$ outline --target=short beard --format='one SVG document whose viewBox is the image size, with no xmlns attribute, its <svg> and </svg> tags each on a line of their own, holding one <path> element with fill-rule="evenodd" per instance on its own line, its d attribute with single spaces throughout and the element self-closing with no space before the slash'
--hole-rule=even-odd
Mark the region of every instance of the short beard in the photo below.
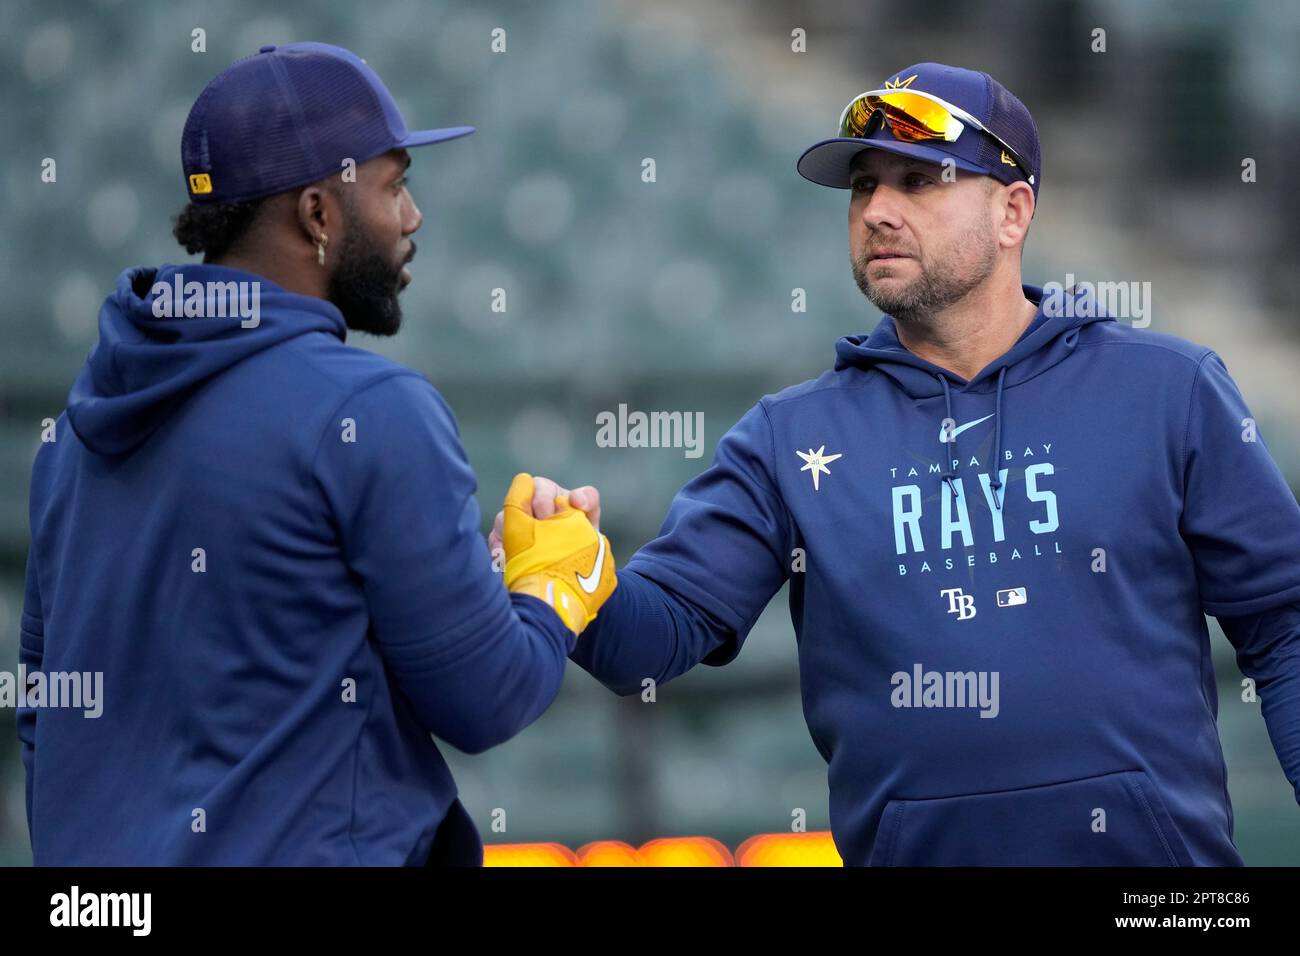
<svg viewBox="0 0 1300 956">
<path fill-rule="evenodd" d="M 401 326 L 402 314 L 399 301 L 401 264 L 395 270 L 379 249 L 372 236 L 365 232 L 358 219 L 349 212 L 345 236 L 338 253 L 338 264 L 328 282 L 327 299 L 340 310 L 349 329 L 381 336 L 395 335 Z M 416 249 L 412 242 L 411 256 Z"/>
<path fill-rule="evenodd" d="M 900 288 L 888 290 L 872 285 L 869 278 L 868 265 L 872 250 L 866 246 L 857 258 L 850 258 L 855 282 L 862 293 L 883 312 L 902 322 L 923 322 L 962 299 L 987 279 L 996 265 L 997 246 L 987 223 L 975 222 L 957 239 L 952 247 L 957 254 L 937 257 L 943 263 L 942 272 L 922 267 L 920 276 Z"/>
</svg>

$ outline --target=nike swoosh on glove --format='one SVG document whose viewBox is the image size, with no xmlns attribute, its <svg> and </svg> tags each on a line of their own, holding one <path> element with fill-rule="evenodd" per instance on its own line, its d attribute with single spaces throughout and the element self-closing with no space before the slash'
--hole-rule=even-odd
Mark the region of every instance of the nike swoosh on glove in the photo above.
<svg viewBox="0 0 1300 956">
<path fill-rule="evenodd" d="M 576 634 L 581 634 L 616 588 L 615 561 L 607 537 L 596 530 L 584 512 L 571 506 L 566 495 L 556 496 L 556 514 L 539 520 L 530 514 L 535 482 L 529 473 L 515 475 L 505 498 L 502 541 L 506 558 L 504 577 L 508 590 L 538 597 L 553 607 L 566 625 Z"/>
</svg>

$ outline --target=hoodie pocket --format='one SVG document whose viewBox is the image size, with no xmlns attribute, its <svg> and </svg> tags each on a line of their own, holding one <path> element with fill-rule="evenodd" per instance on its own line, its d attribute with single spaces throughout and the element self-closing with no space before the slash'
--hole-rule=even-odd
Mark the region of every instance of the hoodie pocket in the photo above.
<svg viewBox="0 0 1300 956">
<path fill-rule="evenodd" d="M 884 808 L 869 866 L 1191 866 L 1190 856 L 1154 785 L 1144 771 L 1124 771 L 1055 784 L 1005 791 L 920 800 L 890 800 Z"/>
</svg>

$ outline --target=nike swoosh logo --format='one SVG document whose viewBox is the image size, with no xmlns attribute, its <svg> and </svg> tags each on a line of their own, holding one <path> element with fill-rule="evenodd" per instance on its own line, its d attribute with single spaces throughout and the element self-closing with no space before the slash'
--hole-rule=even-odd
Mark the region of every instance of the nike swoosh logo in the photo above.
<svg viewBox="0 0 1300 956">
<path fill-rule="evenodd" d="M 962 425 L 953 429 L 950 437 L 954 439 L 966 430 L 995 416 L 991 414 Z M 939 441 L 946 444 L 943 427 L 941 427 L 939 435 Z"/>
<path fill-rule="evenodd" d="M 590 594 L 595 592 L 599 584 L 606 553 L 606 537 L 601 535 L 599 541 L 599 547 L 592 573 L 587 577 L 577 575 L 578 582 L 584 591 Z"/>
</svg>

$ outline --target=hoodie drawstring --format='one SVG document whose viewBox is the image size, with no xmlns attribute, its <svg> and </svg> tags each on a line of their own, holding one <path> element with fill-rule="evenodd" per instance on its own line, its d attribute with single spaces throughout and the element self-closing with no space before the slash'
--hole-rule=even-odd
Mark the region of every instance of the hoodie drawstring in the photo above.
<svg viewBox="0 0 1300 956">
<path fill-rule="evenodd" d="M 1003 485 L 1000 479 L 1000 469 L 1002 446 L 1002 400 L 1003 388 L 1007 367 L 1003 366 L 999 371 L 995 403 L 995 451 L 990 485 L 997 510 L 1002 511 L 1002 503 L 999 492 Z M 945 430 L 947 453 L 945 468 L 942 478 L 948 485 L 954 499 L 958 496 L 953 481 L 956 476 L 952 465 L 955 454 L 955 437 L 950 429 Z M 946 408 L 946 420 L 953 421 L 951 395 L 946 376 L 940 373 L 935 373 L 943 388 Z"/>
<path fill-rule="evenodd" d="M 945 464 L 945 470 L 942 477 L 950 489 L 954 499 L 958 496 L 953 482 L 955 475 L 952 464 L 955 447 L 955 438 L 952 433 L 952 428 L 945 428 L 944 432 L 947 452 Z M 946 406 L 946 421 L 952 421 L 955 427 L 955 419 L 953 419 L 951 397 L 946 376 L 936 372 L 936 376 L 942 384 Z"/>
<path fill-rule="evenodd" d="M 999 372 L 995 404 L 995 453 L 990 484 L 998 511 L 1003 510 L 999 492 L 1002 486 L 1000 479 L 1000 473 L 1002 442 L 1002 399 L 1003 383 L 1007 369 L 1004 365 Z"/>
</svg>

